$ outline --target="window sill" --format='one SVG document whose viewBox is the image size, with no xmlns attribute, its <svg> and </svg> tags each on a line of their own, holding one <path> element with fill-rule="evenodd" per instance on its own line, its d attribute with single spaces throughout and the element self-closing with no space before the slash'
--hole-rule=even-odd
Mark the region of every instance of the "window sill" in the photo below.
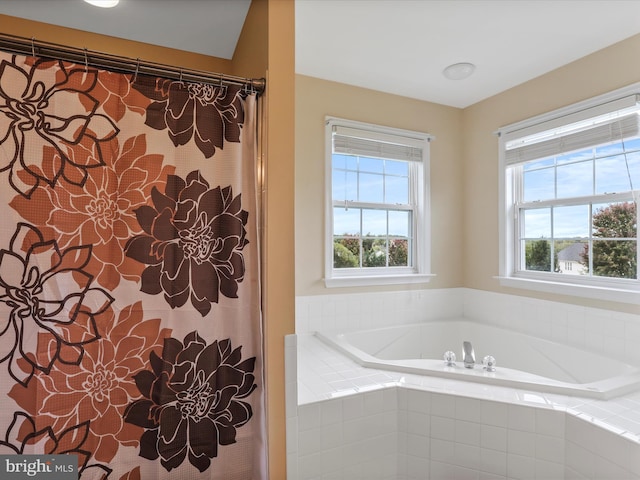
<svg viewBox="0 0 640 480">
<path fill-rule="evenodd" d="M 517 277 L 509 277 L 497 276 L 501 286 L 564 295 L 583 297 L 602 300 L 633 304 L 640 304 L 640 288 L 622 288 L 575 284 L 571 283 L 557 282 Z"/>
<path fill-rule="evenodd" d="M 327 288 L 346 287 L 365 286 L 388 285 L 407 284 L 424 283 L 428 283 L 435 274 L 407 274 L 405 275 L 368 276 L 357 276 L 325 278 L 325 285 Z"/>
</svg>

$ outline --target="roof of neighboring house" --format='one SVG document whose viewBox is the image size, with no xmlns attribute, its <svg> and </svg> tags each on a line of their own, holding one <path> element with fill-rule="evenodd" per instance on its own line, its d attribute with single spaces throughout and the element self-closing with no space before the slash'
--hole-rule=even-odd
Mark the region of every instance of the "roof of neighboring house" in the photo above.
<svg viewBox="0 0 640 480">
<path fill-rule="evenodd" d="M 585 252 L 585 243 L 573 243 L 558 252 L 558 261 L 567 261 L 582 262 L 583 260 L 582 254 Z"/>
</svg>

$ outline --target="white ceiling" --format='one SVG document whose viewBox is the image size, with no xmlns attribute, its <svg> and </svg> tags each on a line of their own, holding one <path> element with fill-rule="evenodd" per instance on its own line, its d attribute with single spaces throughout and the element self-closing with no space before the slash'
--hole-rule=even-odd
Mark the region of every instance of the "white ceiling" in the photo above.
<svg viewBox="0 0 640 480">
<path fill-rule="evenodd" d="M 640 0 L 296 0 L 296 73 L 307 75 L 457 107 L 465 107 L 564 65 L 640 32 Z M 89 6 L 80 0 L 0 0 L 0 13 L 229 59 L 231 59 L 251 0 L 123 0 L 115 9 L 101 9 Z M 446 66 L 458 62 L 472 62 L 478 67 L 469 79 L 448 81 L 441 73 Z"/>
<path fill-rule="evenodd" d="M 531 79 L 640 32 L 640 1 L 633 0 L 320 0 L 297 0 L 296 7 L 296 69 L 299 73 L 458 107 L 465 107 Z M 441 73 L 445 67 L 456 62 L 470 62 L 476 64 L 476 70 L 470 78 L 455 81 L 447 80 Z"/>
</svg>

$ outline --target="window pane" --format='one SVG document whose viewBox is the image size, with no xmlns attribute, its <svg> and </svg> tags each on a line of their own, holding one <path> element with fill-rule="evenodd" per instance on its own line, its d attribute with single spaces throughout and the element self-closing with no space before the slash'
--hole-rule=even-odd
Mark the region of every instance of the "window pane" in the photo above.
<svg viewBox="0 0 640 480">
<path fill-rule="evenodd" d="M 592 217 L 593 228 L 592 235 L 599 238 L 637 238 L 637 222 L 636 203 L 631 202 L 626 202 L 594 205 Z"/>
<path fill-rule="evenodd" d="M 598 158 L 610 156 L 618 154 L 623 153 L 625 149 L 622 142 L 613 142 L 608 144 L 599 146 L 595 149 L 595 157 Z"/>
<path fill-rule="evenodd" d="M 385 173 L 389 175 L 408 176 L 409 172 L 409 163 L 403 161 L 385 160 Z"/>
<path fill-rule="evenodd" d="M 359 201 L 364 202 L 370 202 L 383 203 L 383 176 L 375 174 L 367 174 L 361 173 L 359 176 Z"/>
<path fill-rule="evenodd" d="M 553 167 L 540 170 L 525 171 L 523 175 L 524 189 L 524 196 L 523 200 L 526 202 L 540 200 L 552 199 L 555 198 L 554 171 Z"/>
<path fill-rule="evenodd" d="M 346 168 L 351 171 L 358 171 L 358 157 L 353 155 L 349 155 L 347 156 L 346 157 Z"/>
<path fill-rule="evenodd" d="M 593 227 L 593 275 L 602 277 L 623 278 L 637 278 L 637 240 L 616 240 L 627 238 L 637 238 L 637 223 L 636 204 L 632 202 L 620 202 L 601 205 L 594 205 L 592 217 Z"/>
<path fill-rule="evenodd" d="M 334 153 L 332 157 L 332 165 L 333 169 L 343 169 L 343 170 L 347 168 L 347 160 L 348 156 L 347 155 L 339 154 Z"/>
<path fill-rule="evenodd" d="M 538 240 L 525 240 L 525 270 L 542 271 L 551 272 L 551 248 L 550 241 L 546 239 L 542 239 Z"/>
<path fill-rule="evenodd" d="M 596 172 L 596 194 L 613 193 L 628 191 L 632 189 L 630 182 L 631 175 L 630 169 L 627 168 L 627 161 L 624 155 L 615 156 L 598 159 L 595 164 Z"/>
<path fill-rule="evenodd" d="M 387 264 L 386 260 L 387 254 L 386 238 L 363 238 L 363 261 L 362 263 L 363 267 L 385 267 Z"/>
<path fill-rule="evenodd" d="M 365 157 L 360 157 L 359 166 L 361 172 L 380 173 L 382 174 L 384 171 L 384 160 L 375 158 Z"/>
<path fill-rule="evenodd" d="M 358 171 L 358 157 L 351 155 L 342 154 L 336 153 L 332 153 L 332 169 L 338 169 L 354 171 Z"/>
<path fill-rule="evenodd" d="M 587 238 L 589 235 L 589 205 L 577 205 L 579 206 L 554 207 L 553 212 L 554 213 L 553 222 L 554 226 L 553 233 L 554 238 Z"/>
<path fill-rule="evenodd" d="M 370 210 L 366 209 L 362 211 L 362 230 L 365 236 L 387 236 L 387 212 L 384 210 Z"/>
<path fill-rule="evenodd" d="M 358 237 L 343 237 L 334 239 L 333 258 L 333 264 L 334 268 L 356 268 L 360 266 L 360 243 Z"/>
<path fill-rule="evenodd" d="M 360 209 L 352 208 L 347 209 L 340 207 L 335 207 L 333 211 L 334 212 L 333 219 L 334 228 L 333 229 L 333 234 L 341 236 L 344 235 L 353 235 L 360 236 Z"/>
<path fill-rule="evenodd" d="M 637 138 L 629 139 L 625 140 L 624 145 L 626 152 L 640 150 L 640 137 L 635 137 Z"/>
<path fill-rule="evenodd" d="M 398 211 L 388 211 L 389 227 L 389 236 L 400 237 L 409 237 L 410 221 L 410 212 Z"/>
<path fill-rule="evenodd" d="M 523 167 L 525 172 L 533 170 L 537 170 L 541 168 L 548 167 L 552 167 L 555 165 L 555 161 L 554 157 L 544 158 L 546 159 L 537 160 L 525 163 Z"/>
<path fill-rule="evenodd" d="M 404 239 L 391 239 L 389 245 L 389 266 L 409 266 L 409 255 L 408 240 Z"/>
<path fill-rule="evenodd" d="M 555 262 L 555 272 L 569 275 L 585 275 L 588 271 L 588 242 L 579 242 L 562 240 L 554 242 Z"/>
<path fill-rule="evenodd" d="M 534 238 L 551 238 L 551 211 L 548 207 L 542 209 L 529 209 L 523 211 L 524 221 L 524 237 L 529 239 Z"/>
<path fill-rule="evenodd" d="M 409 186 L 408 177 L 385 176 L 385 202 L 395 204 L 409 204 Z"/>
<path fill-rule="evenodd" d="M 603 277 L 622 278 L 637 279 L 637 242 L 626 240 L 594 240 L 593 245 L 593 275 Z"/>
<path fill-rule="evenodd" d="M 589 162 L 574 163 L 557 167 L 557 198 L 563 198 L 593 195 L 593 161 L 587 161 Z"/>
<path fill-rule="evenodd" d="M 640 189 L 640 153 L 638 151 L 627 154 L 627 162 L 629 170 L 629 173 L 631 177 L 632 189 L 636 190 Z"/>
<path fill-rule="evenodd" d="M 596 158 L 611 156 L 625 153 L 628 155 L 640 150 L 640 137 L 629 139 L 625 139 L 624 142 L 616 142 L 598 147 L 596 150 Z"/>
<path fill-rule="evenodd" d="M 357 173 L 343 170 L 334 170 L 332 174 L 332 193 L 333 199 L 342 201 L 347 200 L 352 201 L 357 199 Z"/>
<path fill-rule="evenodd" d="M 560 155 L 556 157 L 556 164 L 559 165 L 584 161 L 591 160 L 594 158 L 594 152 L 592 148 L 585 150 L 576 152 L 572 152 L 564 155 Z"/>
</svg>

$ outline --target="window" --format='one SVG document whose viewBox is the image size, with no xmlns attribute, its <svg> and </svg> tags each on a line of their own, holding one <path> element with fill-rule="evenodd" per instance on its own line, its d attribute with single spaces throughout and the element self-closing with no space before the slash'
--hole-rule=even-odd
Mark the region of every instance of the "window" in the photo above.
<svg viewBox="0 0 640 480">
<path fill-rule="evenodd" d="M 504 285 L 635 303 L 639 301 L 637 208 L 640 190 L 640 96 L 636 86 L 514 125 L 500 129 L 501 195 L 503 210 L 501 214 L 501 280 Z"/>
<path fill-rule="evenodd" d="M 429 278 L 429 233 L 428 158 L 430 135 L 333 118 L 328 118 L 326 125 L 327 152 L 326 265 L 325 281 L 328 286 L 426 282 Z"/>
</svg>

